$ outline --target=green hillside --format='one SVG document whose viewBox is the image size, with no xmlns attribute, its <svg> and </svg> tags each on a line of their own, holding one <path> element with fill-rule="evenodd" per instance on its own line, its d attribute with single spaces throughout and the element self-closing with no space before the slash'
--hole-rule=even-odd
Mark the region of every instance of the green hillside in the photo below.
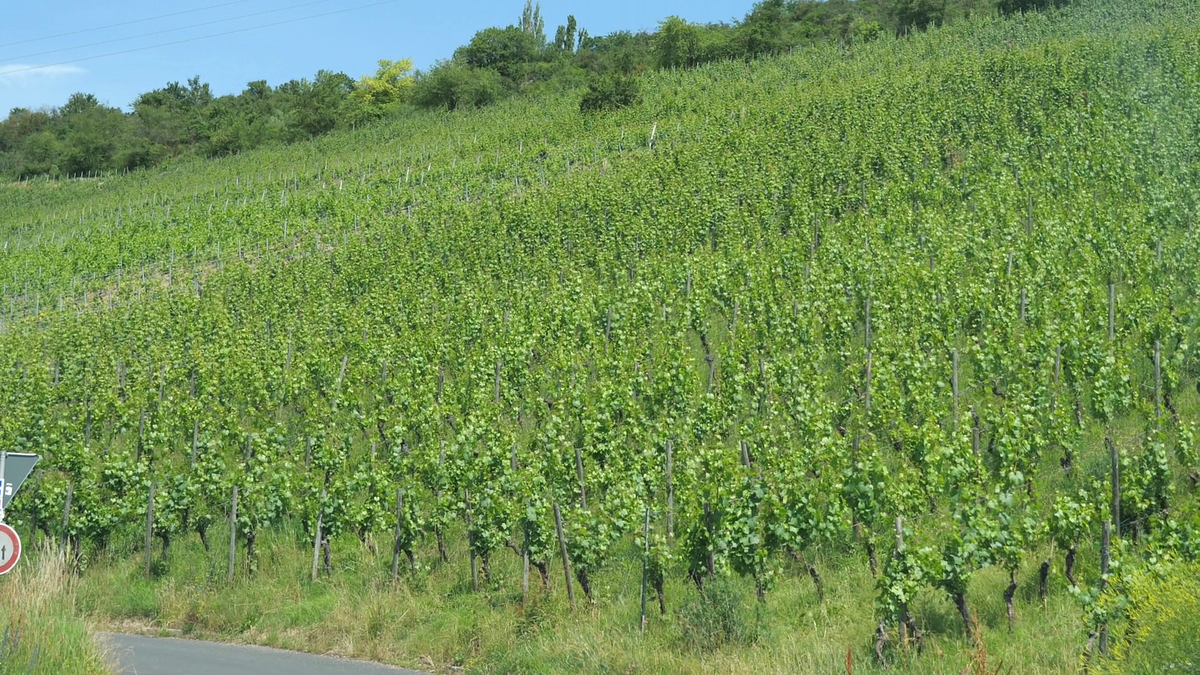
<svg viewBox="0 0 1200 675">
<path fill-rule="evenodd" d="M 370 657 L 439 672 L 882 672 L 1082 672 L 1083 666 L 1185 671 L 1200 662 L 1179 623 L 1145 621 L 1164 612 L 1197 625 L 1195 585 L 1176 584 L 1199 559 L 1200 233 L 1194 225 L 1200 140 L 1200 18 L 1190 0 L 1095 1 L 1044 14 L 974 19 L 903 39 L 804 48 L 786 56 L 645 74 L 639 106 L 582 116 L 578 93 L 509 100 L 481 110 L 421 114 L 303 143 L 214 160 L 180 160 L 127 176 L 0 185 L 0 448 L 44 454 L 44 470 L 14 504 L 9 521 L 67 547 L 82 576 L 78 602 L 94 621 Z"/>
</svg>

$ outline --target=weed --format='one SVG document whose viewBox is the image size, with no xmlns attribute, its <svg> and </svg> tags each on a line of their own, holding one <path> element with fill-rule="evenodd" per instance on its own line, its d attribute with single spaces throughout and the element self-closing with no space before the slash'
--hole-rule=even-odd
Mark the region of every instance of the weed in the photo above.
<svg viewBox="0 0 1200 675">
<path fill-rule="evenodd" d="M 758 640 L 761 617 L 747 611 L 744 595 L 735 581 L 721 577 L 716 577 L 706 582 L 700 591 L 683 602 L 678 611 L 678 618 L 682 640 L 687 647 L 701 652 L 719 649 L 726 646 L 748 646 Z"/>
</svg>

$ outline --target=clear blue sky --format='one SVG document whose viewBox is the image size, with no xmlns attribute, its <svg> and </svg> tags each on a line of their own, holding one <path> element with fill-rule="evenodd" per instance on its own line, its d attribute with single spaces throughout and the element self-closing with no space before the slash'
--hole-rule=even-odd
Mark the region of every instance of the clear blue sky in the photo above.
<svg viewBox="0 0 1200 675">
<path fill-rule="evenodd" d="M 73 91 L 93 92 L 102 102 L 127 109 L 138 94 L 199 74 L 218 95 L 240 92 L 248 81 L 265 79 L 273 86 L 288 80 L 309 77 L 321 69 L 345 72 L 353 77 L 372 71 L 378 58 L 413 58 L 420 69 L 448 56 L 480 29 L 517 23 L 524 0 L 437 2 L 363 0 L 126 0 L 59 0 L 52 2 L 4 2 L 0 24 L 0 119 L 13 107 L 35 108 L 61 105 Z M 661 18 L 674 14 L 699 22 L 728 21 L 742 18 L 754 0 L 543 0 L 542 12 L 550 37 L 570 12 L 593 36 L 620 30 L 653 29 Z M 99 58 L 76 60 L 171 42 L 175 44 Z M 216 37 L 192 39 L 222 33 Z"/>
</svg>

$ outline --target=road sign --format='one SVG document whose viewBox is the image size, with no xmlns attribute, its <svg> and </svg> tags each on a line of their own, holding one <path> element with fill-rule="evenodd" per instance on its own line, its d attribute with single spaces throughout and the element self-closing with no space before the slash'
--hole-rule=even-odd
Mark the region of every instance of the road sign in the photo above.
<svg viewBox="0 0 1200 675">
<path fill-rule="evenodd" d="M 3 452 L 0 456 L 0 512 L 6 509 L 21 486 L 31 473 L 34 467 L 41 457 L 31 454 Z"/>
<path fill-rule="evenodd" d="M 15 567 L 21 556 L 21 541 L 15 530 L 10 526 L 0 523 L 0 576 L 9 572 Z"/>
</svg>

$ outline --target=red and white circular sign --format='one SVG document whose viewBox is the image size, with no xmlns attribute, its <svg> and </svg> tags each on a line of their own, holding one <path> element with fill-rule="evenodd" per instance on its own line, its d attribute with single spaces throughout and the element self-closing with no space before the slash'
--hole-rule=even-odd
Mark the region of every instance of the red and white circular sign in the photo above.
<svg viewBox="0 0 1200 675">
<path fill-rule="evenodd" d="M 5 524 L 0 523 L 0 576 L 9 572 L 15 567 L 21 556 L 21 541 L 15 530 L 11 527 Z"/>
</svg>

